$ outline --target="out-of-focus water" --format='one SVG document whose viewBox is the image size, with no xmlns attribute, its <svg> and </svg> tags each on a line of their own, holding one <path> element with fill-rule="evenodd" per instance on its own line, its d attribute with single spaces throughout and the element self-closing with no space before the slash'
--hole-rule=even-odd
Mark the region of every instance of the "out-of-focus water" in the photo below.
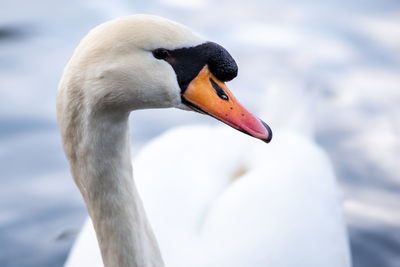
<svg viewBox="0 0 400 267">
<path fill-rule="evenodd" d="M 315 106 L 317 140 L 329 153 L 334 163 L 339 181 L 344 193 L 344 206 L 349 227 L 354 267 L 400 266 L 400 117 L 400 4 L 397 0 L 318 1 L 312 0 L 296 1 L 252 0 L 244 2 L 240 0 L 212 2 L 208 0 L 111 1 L 52 1 L 48 0 L 30 1 L 16 0 L 3 3 L 0 12 L 0 242 L 0 265 L 4 267 L 19 266 L 61 266 L 86 214 L 82 200 L 70 177 L 67 163 L 63 155 L 55 118 L 55 93 L 63 68 L 79 41 L 89 29 L 102 22 L 117 16 L 135 13 L 151 13 L 161 15 L 185 24 L 226 47 L 236 59 L 240 68 L 239 77 L 230 83 L 230 87 L 244 104 L 256 110 L 262 108 L 259 95 L 272 86 L 296 85 L 313 89 L 321 95 Z M 171 126 L 196 122 L 217 123 L 212 120 L 193 113 L 170 110 L 157 111 L 140 111 L 132 116 L 133 146 L 136 151 L 148 140 Z"/>
</svg>

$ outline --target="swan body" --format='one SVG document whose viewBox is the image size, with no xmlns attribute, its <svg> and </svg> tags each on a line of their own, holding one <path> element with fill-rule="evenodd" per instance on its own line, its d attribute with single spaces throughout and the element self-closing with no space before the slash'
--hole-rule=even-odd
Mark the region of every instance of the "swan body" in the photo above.
<svg viewBox="0 0 400 267">
<path fill-rule="evenodd" d="M 57 115 L 65 152 L 69 161 L 72 175 L 83 196 L 91 218 L 86 222 L 67 261 L 66 266 L 164 266 L 164 262 L 169 266 L 308 266 L 350 266 L 349 253 L 339 198 L 329 160 L 320 148 L 308 138 L 283 130 L 270 145 L 266 146 L 237 132 L 219 127 L 213 128 L 201 126 L 179 128 L 166 133 L 146 146 L 134 162 L 135 185 L 132 174 L 128 119 L 129 112 L 136 109 L 174 107 L 186 110 L 190 108 L 213 116 L 231 126 L 267 142 L 271 140 L 271 131 L 267 125 L 254 117 L 238 104 L 223 82 L 232 79 L 237 73 L 234 62 L 224 49 L 199 37 L 183 26 L 161 18 L 147 15 L 135 15 L 106 23 L 96 28 L 83 39 L 66 68 L 60 84 L 57 99 Z M 199 60 L 188 65 L 182 67 L 188 60 Z M 193 56 L 184 58 L 189 53 L 198 53 Z"/>
<path fill-rule="evenodd" d="M 342 208 L 333 170 L 330 162 L 324 151 L 307 137 L 288 131 L 275 131 L 274 142 L 267 146 L 261 146 L 239 133 L 230 133 L 228 128 L 203 126 L 185 126 L 170 130 L 147 145 L 134 160 L 135 174 L 140 194 L 159 243 L 167 266 L 226 266 L 239 267 L 250 266 L 254 267 L 271 266 L 312 266 L 341 267 L 351 266 L 347 235 L 342 213 Z M 81 266 L 72 264 L 83 258 L 94 261 L 100 257 L 90 219 L 81 232 L 69 258 L 70 266 Z M 197 141 L 192 150 L 186 151 L 187 147 L 193 145 L 187 136 L 195 136 Z M 152 167 L 153 162 L 160 162 L 156 168 Z M 227 151 L 226 142 L 232 143 Z M 89 245 L 92 250 L 89 254 L 87 248 Z M 206 151 L 212 151 L 205 158 Z"/>
</svg>

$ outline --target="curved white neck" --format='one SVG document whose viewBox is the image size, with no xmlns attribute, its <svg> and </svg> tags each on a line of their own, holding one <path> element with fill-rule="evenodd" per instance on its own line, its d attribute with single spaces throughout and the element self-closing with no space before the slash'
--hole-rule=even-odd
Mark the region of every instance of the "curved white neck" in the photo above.
<svg viewBox="0 0 400 267">
<path fill-rule="evenodd" d="M 86 122 L 85 126 L 77 129 L 76 136 L 81 136 L 81 140 L 75 143 L 75 156 L 70 158 L 72 174 L 83 196 L 94 225 L 100 247 L 104 265 L 108 267 L 118 266 L 123 267 L 159 267 L 164 266 L 157 243 L 145 213 L 142 203 L 135 186 L 133 178 L 130 154 L 130 139 L 128 121 L 128 114 L 114 114 L 105 113 L 94 116 L 87 116 L 84 121 Z"/>
</svg>

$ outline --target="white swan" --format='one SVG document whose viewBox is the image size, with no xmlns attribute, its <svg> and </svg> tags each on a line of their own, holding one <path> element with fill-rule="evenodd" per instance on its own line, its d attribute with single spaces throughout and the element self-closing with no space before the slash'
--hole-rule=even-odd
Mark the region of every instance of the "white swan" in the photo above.
<svg viewBox="0 0 400 267">
<path fill-rule="evenodd" d="M 65 153 L 69 161 L 72 175 L 82 194 L 95 229 L 103 261 L 105 266 L 164 266 L 157 243 L 147 219 L 133 180 L 130 158 L 130 145 L 128 125 L 128 117 L 131 111 L 137 109 L 174 107 L 194 110 L 211 115 L 235 128 L 267 142 L 271 139 L 271 131 L 266 124 L 252 115 L 237 102 L 224 83 L 237 75 L 236 63 L 226 50 L 217 44 L 205 41 L 192 33 L 185 27 L 162 18 L 144 15 L 137 15 L 122 18 L 102 24 L 94 29 L 82 40 L 67 66 L 60 82 L 57 97 L 57 117 Z"/>
<path fill-rule="evenodd" d="M 348 245 L 338 196 L 331 166 L 325 155 L 309 138 L 284 126 L 271 145 L 265 146 L 227 128 L 197 126 L 179 128 L 168 132 L 147 146 L 134 162 L 136 179 L 140 193 L 159 242 L 162 254 L 167 266 L 311 266 L 350 266 Z M 73 248 L 66 266 L 103 266 L 92 225 L 88 220 Z M 148 247 L 147 242 L 139 242 L 144 247 L 129 247 L 129 243 L 121 240 L 116 246 L 131 254 L 143 254 Z M 143 258 L 140 263 L 126 266 L 158 266 L 162 264 L 161 256 L 157 256 L 153 265 L 146 265 L 155 259 Z M 139 16 L 131 19 L 153 23 L 160 18 Z M 121 254 L 108 266 L 120 265 L 127 255 Z M 157 25 L 154 29 L 145 28 L 154 34 L 167 25 Z M 175 34 L 181 32 L 181 26 L 174 25 Z M 195 39 L 191 33 L 185 32 L 187 40 Z M 155 251 L 155 240 L 151 238 L 151 251 Z M 99 233 L 101 238 L 108 238 L 109 232 Z M 114 225 L 110 232 L 119 231 L 119 225 Z M 179 40 L 173 47 L 180 47 Z M 232 178 L 241 177 L 232 183 Z M 152 36 L 146 42 L 152 42 Z M 141 227 L 135 231 L 144 231 Z"/>
</svg>

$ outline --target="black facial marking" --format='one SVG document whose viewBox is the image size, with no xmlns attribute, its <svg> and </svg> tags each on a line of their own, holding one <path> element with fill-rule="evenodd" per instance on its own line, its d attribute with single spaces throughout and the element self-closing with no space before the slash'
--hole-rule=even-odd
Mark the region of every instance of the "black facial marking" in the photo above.
<svg viewBox="0 0 400 267">
<path fill-rule="evenodd" d="M 218 96 L 222 99 L 226 101 L 230 99 L 229 98 L 221 87 L 211 78 L 209 78 L 210 81 L 212 85 Z"/>
<path fill-rule="evenodd" d="M 221 46 L 212 42 L 206 42 L 206 43 L 193 47 L 176 49 L 174 50 L 168 50 L 161 48 L 152 50 L 154 57 L 167 61 L 173 68 L 176 74 L 178 82 L 182 93 L 184 92 L 189 84 L 198 74 L 205 65 L 208 65 L 211 73 L 218 79 L 224 82 L 231 80 L 237 76 L 238 68 L 236 63 L 229 53 Z"/>
</svg>

